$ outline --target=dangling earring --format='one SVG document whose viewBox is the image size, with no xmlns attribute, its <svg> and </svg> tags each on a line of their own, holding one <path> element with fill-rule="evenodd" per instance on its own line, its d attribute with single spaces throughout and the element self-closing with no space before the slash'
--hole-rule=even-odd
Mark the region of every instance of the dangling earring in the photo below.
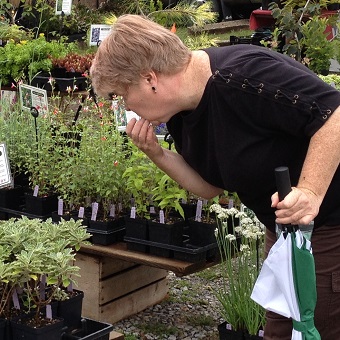
<svg viewBox="0 0 340 340">
<path fill-rule="evenodd" d="M 156 87 L 154 86 L 152 86 L 152 91 L 153 89 L 154 93 L 157 93 Z"/>
</svg>

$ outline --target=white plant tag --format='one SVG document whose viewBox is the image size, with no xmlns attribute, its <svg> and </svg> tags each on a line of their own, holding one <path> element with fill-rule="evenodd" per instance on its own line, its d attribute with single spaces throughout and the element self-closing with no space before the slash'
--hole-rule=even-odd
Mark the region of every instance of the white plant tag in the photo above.
<svg viewBox="0 0 340 340">
<path fill-rule="evenodd" d="M 154 206 L 150 206 L 150 214 L 155 214 L 156 213 L 155 208 Z"/>
<path fill-rule="evenodd" d="M 130 214 L 130 218 L 131 218 L 135 219 L 136 217 L 136 209 L 137 208 L 133 207 L 132 206 Z"/>
<path fill-rule="evenodd" d="M 58 215 L 61 216 L 63 215 L 63 201 L 62 199 L 58 199 Z"/>
<path fill-rule="evenodd" d="M 36 197 L 38 196 L 39 189 L 39 185 L 37 185 L 34 187 L 33 196 Z"/>
<path fill-rule="evenodd" d="M 187 200 L 183 198 L 182 198 L 181 202 L 184 204 L 188 203 L 187 202 Z"/>
<path fill-rule="evenodd" d="M 196 210 L 195 221 L 201 222 L 202 214 L 202 208 L 203 204 L 202 200 L 198 200 L 197 203 Z"/>
<path fill-rule="evenodd" d="M 161 210 L 160 209 L 159 216 L 160 223 L 164 224 L 165 223 L 164 212 L 165 211 Z"/>
<path fill-rule="evenodd" d="M 72 282 L 67 286 L 67 291 L 70 292 L 74 291 L 73 290 L 73 287 Z"/>
<path fill-rule="evenodd" d="M 232 330 L 232 328 L 231 324 L 226 324 L 226 329 L 231 330 Z"/>
<path fill-rule="evenodd" d="M 14 308 L 20 310 L 20 305 L 18 297 L 18 294 L 16 289 L 14 289 L 12 297 L 13 304 Z"/>
<path fill-rule="evenodd" d="M 234 200 L 230 198 L 228 204 L 228 209 L 230 209 L 234 207 Z"/>
<path fill-rule="evenodd" d="M 110 207 L 110 209 L 109 216 L 114 218 L 116 215 L 116 208 L 115 204 L 111 204 Z"/>
<path fill-rule="evenodd" d="M 40 290 L 40 296 L 41 300 L 45 300 L 45 294 L 46 290 L 45 292 L 46 284 L 46 277 L 45 275 L 41 275 L 39 290 Z"/>
<path fill-rule="evenodd" d="M 91 219 L 92 221 L 96 221 L 98 210 L 98 204 L 99 203 L 95 202 L 92 205 L 92 212 Z"/>
<path fill-rule="evenodd" d="M 84 218 L 84 207 L 80 207 L 79 209 L 78 216 L 80 218 Z"/>
<path fill-rule="evenodd" d="M 47 305 L 46 306 L 46 318 L 48 319 L 52 319 L 52 308 L 50 304 L 49 304 Z"/>
<path fill-rule="evenodd" d="M 258 334 L 260 337 L 264 337 L 264 330 L 259 330 Z"/>
</svg>

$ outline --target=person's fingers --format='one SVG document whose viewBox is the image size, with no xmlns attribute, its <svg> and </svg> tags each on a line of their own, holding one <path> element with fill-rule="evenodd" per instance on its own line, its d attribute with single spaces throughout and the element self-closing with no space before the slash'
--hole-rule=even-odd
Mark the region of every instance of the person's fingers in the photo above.
<svg viewBox="0 0 340 340">
<path fill-rule="evenodd" d="M 126 128 L 126 132 L 129 137 L 131 137 L 131 133 L 137 121 L 135 118 L 132 118 L 127 124 Z"/>
</svg>

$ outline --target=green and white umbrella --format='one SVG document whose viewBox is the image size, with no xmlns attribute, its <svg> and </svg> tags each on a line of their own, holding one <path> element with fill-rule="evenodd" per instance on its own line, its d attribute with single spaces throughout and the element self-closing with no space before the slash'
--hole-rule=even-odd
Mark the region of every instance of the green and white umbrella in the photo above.
<svg viewBox="0 0 340 340">
<path fill-rule="evenodd" d="M 253 290 L 251 298 L 266 309 L 291 319 L 292 317 L 293 323 L 292 340 L 317 340 L 322 339 L 314 324 L 314 312 L 317 298 L 316 287 L 315 265 L 310 241 L 306 239 L 299 228 L 291 226 L 283 226 L 283 231 L 278 239 L 269 252 L 268 256 L 264 262 L 260 273 Z M 286 195 L 290 190 L 290 184 L 288 168 L 281 167 L 277 169 L 279 179 L 278 188 L 280 199 Z M 281 176 L 285 177 L 285 188 L 280 188 L 280 184 Z M 286 188 L 288 183 L 289 189 Z"/>
</svg>

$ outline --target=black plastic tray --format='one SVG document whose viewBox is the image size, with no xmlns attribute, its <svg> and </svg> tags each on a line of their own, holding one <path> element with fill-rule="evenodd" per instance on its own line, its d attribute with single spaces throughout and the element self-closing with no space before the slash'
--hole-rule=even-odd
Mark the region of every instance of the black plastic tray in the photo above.
<svg viewBox="0 0 340 340">
<path fill-rule="evenodd" d="M 71 333 L 64 333 L 61 340 L 109 340 L 110 333 L 113 329 L 113 325 L 107 323 L 101 322 L 86 318 L 82 318 L 78 329 L 75 330 Z"/>
<path fill-rule="evenodd" d="M 205 246 L 195 246 L 188 243 L 182 247 L 161 243 L 154 242 L 128 237 L 124 237 L 124 241 L 128 243 L 146 245 L 150 247 L 159 248 L 157 256 L 162 256 L 161 248 L 168 251 L 164 251 L 165 256 L 163 257 L 172 257 L 176 259 L 188 262 L 202 262 L 213 259 L 214 257 L 218 255 L 218 248 L 217 243 L 212 243 Z M 170 250 L 170 256 L 169 255 Z"/>
<path fill-rule="evenodd" d="M 93 244 L 104 245 L 109 245 L 114 243 L 117 242 L 123 241 L 125 233 L 125 227 L 122 228 L 117 230 L 109 231 L 105 231 L 94 229 L 87 228 L 87 232 L 88 232 L 93 235 L 92 236 L 89 241 L 93 243 Z"/>
</svg>

